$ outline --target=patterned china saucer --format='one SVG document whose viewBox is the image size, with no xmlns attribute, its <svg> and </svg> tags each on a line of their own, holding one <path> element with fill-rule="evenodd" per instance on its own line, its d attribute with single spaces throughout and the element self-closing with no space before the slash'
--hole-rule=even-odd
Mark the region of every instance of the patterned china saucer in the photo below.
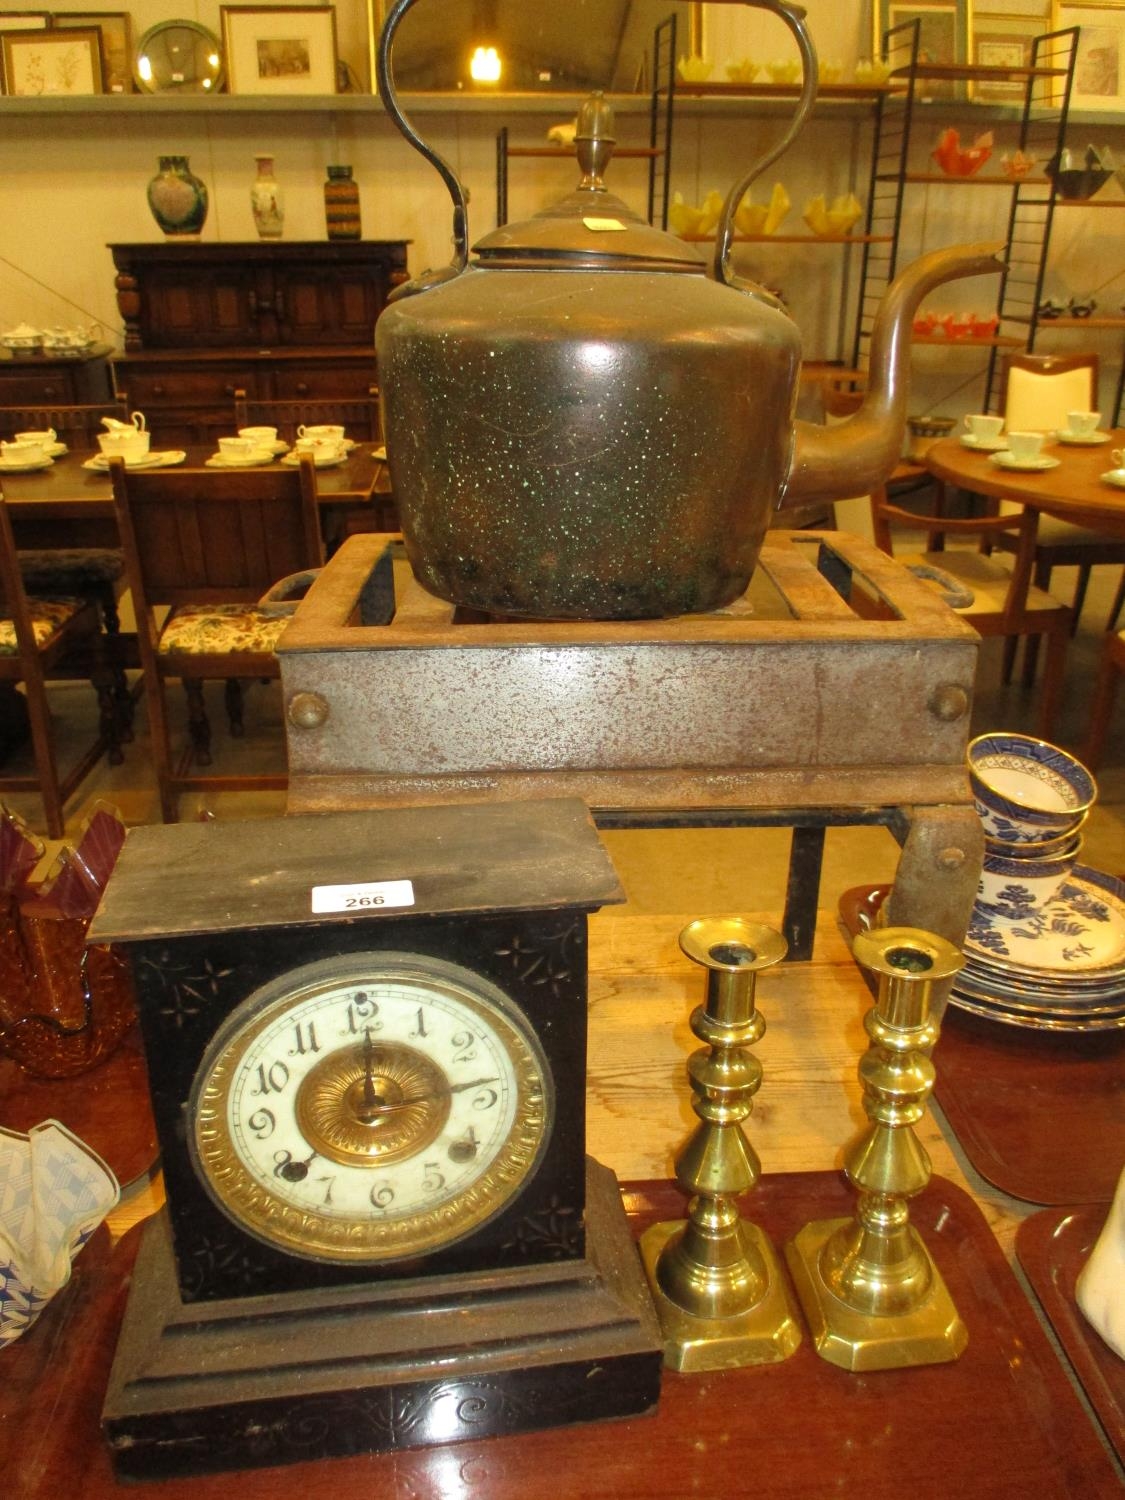
<svg viewBox="0 0 1125 1500">
<path fill-rule="evenodd" d="M 1079 434 L 1064 430 L 1059 430 L 1054 433 L 1057 441 L 1064 444 L 1082 446 L 1094 446 L 1106 443 L 1110 440 L 1111 435 L 1108 431 L 1098 430 L 1091 433 Z"/>
<path fill-rule="evenodd" d="M 140 458 L 126 463 L 126 467 L 133 469 L 141 469 L 174 466 L 184 462 L 187 456 L 185 450 L 166 450 L 164 451 L 152 451 Z M 82 462 L 83 469 L 104 473 L 108 472 L 109 460 L 104 454 L 98 454 Z"/>
<path fill-rule="evenodd" d="M 342 453 L 330 458 L 322 458 L 314 456 L 314 466 L 318 469 L 338 466 L 347 461 L 347 453 Z M 296 451 L 291 451 L 280 460 L 283 465 L 294 467 L 299 465 L 300 457 Z"/>
<path fill-rule="evenodd" d="M 964 972 L 957 976 L 956 985 L 958 991 L 972 999 L 1020 1014 L 1049 1015 L 1062 1015 L 1077 1019 L 1088 1017 L 1112 1018 L 1125 1016 L 1125 989 L 1119 989 L 1094 1003 L 1082 1003 L 1065 1000 L 1039 999 L 1031 995 L 1009 995 L 985 982 L 972 977 L 966 978 Z"/>
<path fill-rule="evenodd" d="M 276 455 L 273 447 L 263 448 L 245 456 L 232 456 L 217 452 L 205 461 L 205 467 L 228 468 L 243 468 L 264 466 L 271 463 Z"/>
<path fill-rule="evenodd" d="M 1082 1018 L 1044 1013 L 1035 1015 L 1014 1012 L 970 997 L 954 988 L 949 997 L 950 1006 L 989 1020 L 1026 1029 L 1070 1033 L 1085 1033 L 1125 1029 L 1125 1016 Z"/>
<path fill-rule="evenodd" d="M 1000 968 L 1026 977 L 1047 974 L 1109 978 L 1111 972 L 1125 972 L 1125 882 L 1078 864 L 1058 895 L 1043 907 L 1034 907 L 1030 891 L 1015 884 L 1009 888 L 1011 899 L 1006 905 L 975 906 L 964 946 L 966 956 L 988 968 Z"/>
<path fill-rule="evenodd" d="M 975 451 L 987 453 L 1006 451 L 1006 438 L 1002 436 L 993 438 L 985 437 L 979 437 L 971 433 L 967 433 L 960 436 L 960 441 L 962 445 Z"/>
<path fill-rule="evenodd" d="M 0 473 L 27 473 L 40 471 L 53 466 L 53 459 L 49 456 L 45 456 L 40 459 L 30 462 L 7 460 L 0 458 Z"/>
<path fill-rule="evenodd" d="M 989 455 L 989 462 L 1002 469 L 1027 472 L 1045 472 L 1059 466 L 1062 460 L 1048 455 L 1041 455 L 1032 459 L 1018 459 L 1006 449 Z"/>
</svg>

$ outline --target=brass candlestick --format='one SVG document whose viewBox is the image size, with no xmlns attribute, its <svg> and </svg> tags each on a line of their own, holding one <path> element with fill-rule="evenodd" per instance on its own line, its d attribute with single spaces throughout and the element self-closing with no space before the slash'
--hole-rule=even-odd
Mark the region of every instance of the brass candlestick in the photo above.
<svg viewBox="0 0 1125 1500">
<path fill-rule="evenodd" d="M 663 1330 L 666 1366 L 688 1372 L 780 1361 L 797 1349 L 801 1336 L 796 1308 L 775 1250 L 761 1229 L 741 1219 L 736 1198 L 756 1183 L 762 1167 L 742 1128 L 762 1079 L 762 1067 L 748 1048 L 765 1034 L 765 1022 L 755 1004 L 756 974 L 785 957 L 786 941 L 772 929 L 737 918 L 703 918 L 688 925 L 679 936 L 686 956 L 708 969 L 705 1004 L 692 1011 L 691 1030 L 707 1045 L 690 1056 L 687 1068 L 699 1124 L 676 1160 L 677 1182 L 691 1196 L 688 1219 L 655 1224 L 641 1238 L 641 1252 Z"/>
<path fill-rule="evenodd" d="M 927 1052 L 937 1040 L 939 1025 L 929 1014 L 933 984 L 962 968 L 962 954 L 940 937 L 912 928 L 892 927 L 858 935 L 853 943 L 855 960 L 878 976 L 878 998 L 864 1020 L 871 1043 L 858 1068 L 870 1125 L 846 1153 L 845 1172 L 859 1195 L 854 1219 L 820 1220 L 806 1225 L 786 1247 L 786 1256 L 818 1351 L 825 1360 L 851 1370 L 873 1370 L 951 1361 L 961 1354 L 969 1337 L 929 1251 L 909 1222 L 908 1200 L 923 1189 L 931 1176 L 930 1158 L 913 1133 L 933 1086 L 934 1068 Z"/>
</svg>

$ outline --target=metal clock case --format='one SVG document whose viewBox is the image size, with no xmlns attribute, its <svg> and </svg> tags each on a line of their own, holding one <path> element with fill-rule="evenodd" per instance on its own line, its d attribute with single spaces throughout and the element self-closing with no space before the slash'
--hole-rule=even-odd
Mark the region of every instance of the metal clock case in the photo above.
<svg viewBox="0 0 1125 1500">
<path fill-rule="evenodd" d="M 121 945 L 133 968 L 169 1201 L 142 1246 L 102 1420 L 121 1476 L 146 1477 L 445 1441 L 642 1411 L 656 1403 L 660 1338 L 612 1175 L 585 1158 L 586 913 L 623 895 L 583 803 L 565 801 L 424 808 L 134 830 L 129 836 L 89 939 Z"/>
</svg>

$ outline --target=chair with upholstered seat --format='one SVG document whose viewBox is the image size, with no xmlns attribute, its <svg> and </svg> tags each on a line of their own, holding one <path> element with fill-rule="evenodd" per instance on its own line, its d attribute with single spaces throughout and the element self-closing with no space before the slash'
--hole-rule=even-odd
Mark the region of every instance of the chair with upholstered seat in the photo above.
<svg viewBox="0 0 1125 1500">
<path fill-rule="evenodd" d="M 35 772 L 6 771 L 0 763 L 0 791 L 35 791 L 41 796 L 48 836 L 61 838 L 65 827 L 64 810 L 66 801 L 107 750 L 119 760 L 117 721 L 111 675 L 105 656 L 105 642 L 95 604 L 77 597 L 46 598 L 29 595 L 24 587 L 6 503 L 0 495 L 0 720 L 4 721 L 5 762 L 14 751 L 15 743 L 29 733 Z M 48 681 L 88 679 L 97 693 L 100 712 L 96 738 L 64 775 L 60 772 L 47 685 Z"/>
<path fill-rule="evenodd" d="M 1098 409 L 1098 354 L 1043 355 L 1012 353 L 1005 360 L 1000 395 L 1000 408 L 1005 418 L 1006 430 L 1052 432 L 1065 427 L 1068 411 Z M 1083 607 L 1092 567 L 1103 564 L 1125 564 L 1125 541 L 1116 540 L 1101 532 L 1046 515 L 1040 517 L 1034 557 L 1033 583 L 1049 591 L 1053 569 L 1063 566 L 1077 566 L 1078 572 L 1072 606 L 1074 627 Z M 1011 543 L 999 539 L 995 544 L 1011 551 Z M 1034 651 L 1029 652 L 1028 663 L 1034 672 Z"/>
<path fill-rule="evenodd" d="M 210 727 L 202 687 L 206 680 L 225 680 L 233 734 L 240 729 L 241 680 L 275 679 L 281 675 L 274 647 L 296 607 L 290 603 L 259 602 L 279 579 L 323 564 L 317 509 L 316 474 L 311 458 L 302 458 L 299 466 L 189 472 L 175 469 L 127 469 L 119 458 L 110 461 L 116 511 L 137 622 L 138 644 L 164 821 L 176 821 L 180 793 L 190 790 L 284 789 L 288 777 L 275 773 L 207 774 L 199 769 L 212 764 Z M 182 680 L 188 703 L 188 744 L 173 757 L 165 695 L 166 683 L 175 677 Z"/>
<path fill-rule="evenodd" d="M 372 386 L 365 397 L 336 397 L 276 400 L 250 399 L 244 390 L 236 390 L 234 398 L 233 431 L 249 426 L 271 426 L 277 428 L 280 440 L 292 444 L 301 426 L 333 424 L 345 426 L 346 436 L 360 442 L 382 442 L 382 432 L 377 387 Z"/>
<path fill-rule="evenodd" d="M 1031 583 L 1036 514 L 1022 508 L 1017 514 L 955 518 L 942 514 L 922 514 L 891 504 L 882 488 L 871 496 L 873 529 L 878 546 L 893 554 L 891 534 L 895 526 L 943 537 L 973 536 L 996 545 L 1001 538 L 1012 541 L 1016 555 L 1010 568 L 979 550 L 945 548 L 908 555 L 892 554 L 945 593 L 952 608 L 983 637 L 1047 638 L 1047 650 L 1038 717 L 1039 734 L 1049 739 L 1061 695 L 1072 614 L 1066 605 Z"/>
</svg>

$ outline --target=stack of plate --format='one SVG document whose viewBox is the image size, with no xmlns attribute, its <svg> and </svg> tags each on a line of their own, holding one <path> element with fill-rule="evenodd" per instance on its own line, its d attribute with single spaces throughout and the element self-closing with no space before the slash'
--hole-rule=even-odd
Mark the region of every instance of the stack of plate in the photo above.
<svg viewBox="0 0 1125 1500">
<path fill-rule="evenodd" d="M 949 1003 L 969 1012 L 1008 1024 L 1039 1030 L 1089 1032 L 1125 1028 L 1125 882 L 1078 864 L 1055 898 L 1041 908 L 977 904 L 964 947 L 966 965 L 954 982 Z"/>
</svg>

